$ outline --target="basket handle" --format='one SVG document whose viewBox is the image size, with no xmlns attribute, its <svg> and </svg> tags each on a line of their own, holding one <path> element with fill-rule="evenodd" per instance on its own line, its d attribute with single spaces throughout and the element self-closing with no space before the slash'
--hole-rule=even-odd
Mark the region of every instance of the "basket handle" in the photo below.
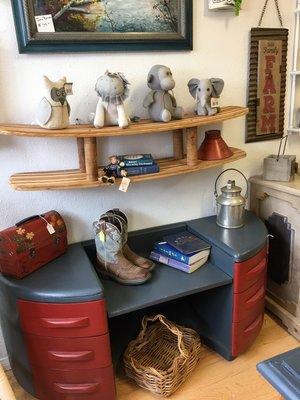
<svg viewBox="0 0 300 400">
<path fill-rule="evenodd" d="M 142 321 L 142 329 L 140 334 L 143 338 L 146 331 L 148 323 L 150 322 L 154 322 L 159 321 L 167 327 L 178 339 L 178 348 L 181 355 L 186 359 L 188 358 L 188 357 L 183 340 L 183 336 L 181 331 L 175 326 L 170 323 L 163 314 L 158 314 L 153 317 L 151 316 L 145 316 Z"/>
</svg>

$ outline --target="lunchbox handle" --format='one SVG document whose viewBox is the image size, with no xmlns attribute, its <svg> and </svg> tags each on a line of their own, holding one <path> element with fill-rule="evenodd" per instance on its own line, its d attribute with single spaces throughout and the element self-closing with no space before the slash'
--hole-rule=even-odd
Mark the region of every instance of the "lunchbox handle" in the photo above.
<svg viewBox="0 0 300 400">
<path fill-rule="evenodd" d="M 34 219 L 40 218 L 42 216 L 38 215 L 35 215 L 28 217 L 22 220 L 15 224 L 16 227 L 18 227 Z"/>
</svg>

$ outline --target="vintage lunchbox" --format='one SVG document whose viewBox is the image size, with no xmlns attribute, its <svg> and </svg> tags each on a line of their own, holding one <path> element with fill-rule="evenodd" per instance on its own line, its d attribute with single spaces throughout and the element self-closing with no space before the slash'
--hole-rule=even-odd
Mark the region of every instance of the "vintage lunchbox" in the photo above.
<svg viewBox="0 0 300 400">
<path fill-rule="evenodd" d="M 67 231 L 65 223 L 63 219 L 59 213 L 55 211 L 50 211 L 44 214 L 33 216 L 25 219 L 21 221 L 14 226 L 0 232 L 0 272 L 18 278 L 22 278 L 36 270 L 66 252 L 67 248 Z"/>
</svg>

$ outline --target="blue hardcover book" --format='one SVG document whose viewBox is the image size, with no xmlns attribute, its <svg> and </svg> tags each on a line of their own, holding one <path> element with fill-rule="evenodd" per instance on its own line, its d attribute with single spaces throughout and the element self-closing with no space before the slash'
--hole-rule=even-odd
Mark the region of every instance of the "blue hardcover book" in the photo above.
<svg viewBox="0 0 300 400">
<path fill-rule="evenodd" d="M 208 243 L 194 235 L 188 231 L 184 231 L 179 233 L 165 236 L 163 238 L 166 242 L 177 250 L 185 255 L 190 255 L 194 253 L 209 249 L 211 247 Z"/>
<path fill-rule="evenodd" d="M 154 246 L 154 250 L 155 250 L 161 254 L 178 261 L 184 263 L 188 265 L 190 265 L 198 261 L 205 256 L 206 252 L 210 253 L 209 252 L 209 250 L 205 250 L 195 253 L 188 255 L 183 254 L 173 247 L 166 242 L 156 242 Z"/>
<path fill-rule="evenodd" d="M 150 259 L 161 263 L 168 266 L 179 270 L 187 273 L 191 273 L 195 271 L 207 262 L 209 254 L 209 252 L 202 258 L 196 262 L 191 265 L 189 265 L 167 257 L 155 251 L 152 251 L 150 255 Z"/>
<path fill-rule="evenodd" d="M 159 166 L 156 164 L 149 166 L 148 166 L 126 167 L 125 169 L 127 173 L 127 176 L 142 175 L 147 174 L 158 173 L 159 171 Z M 120 170 L 118 174 L 121 178 L 121 175 Z"/>
<path fill-rule="evenodd" d="M 118 158 L 120 162 L 120 166 L 123 167 L 130 167 L 147 166 L 151 166 L 155 163 L 153 158 L 151 154 L 134 154 L 132 155 L 122 155 L 118 156 Z"/>
</svg>

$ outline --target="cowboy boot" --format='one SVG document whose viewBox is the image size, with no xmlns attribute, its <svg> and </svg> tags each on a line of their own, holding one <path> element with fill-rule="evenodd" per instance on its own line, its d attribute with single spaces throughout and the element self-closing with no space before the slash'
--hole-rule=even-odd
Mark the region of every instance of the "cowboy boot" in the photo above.
<svg viewBox="0 0 300 400">
<path fill-rule="evenodd" d="M 121 222 L 123 226 L 123 253 L 126 258 L 133 263 L 141 268 L 151 271 L 155 268 L 155 263 L 137 254 L 131 250 L 127 243 L 128 229 L 128 219 L 125 213 L 124 213 L 118 209 L 114 209 L 107 211 L 106 215 L 113 215 L 117 217 Z"/>
<path fill-rule="evenodd" d="M 93 223 L 95 234 L 95 241 L 97 253 L 97 258 L 98 262 L 97 269 L 102 276 L 110 278 L 121 284 L 128 285 L 139 285 L 145 283 L 151 278 L 151 274 L 146 270 L 135 265 L 125 258 L 122 251 L 122 234 L 120 228 L 122 223 L 113 223 L 102 220 Z"/>
</svg>

